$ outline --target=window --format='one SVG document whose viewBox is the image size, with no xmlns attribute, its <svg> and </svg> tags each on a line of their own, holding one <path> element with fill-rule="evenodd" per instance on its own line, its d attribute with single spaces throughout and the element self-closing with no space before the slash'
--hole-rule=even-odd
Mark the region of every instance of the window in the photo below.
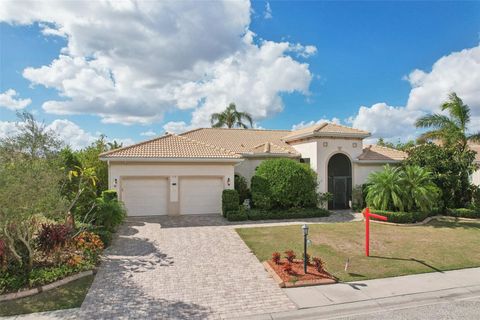
<svg viewBox="0 0 480 320">
<path fill-rule="evenodd" d="M 304 163 L 310 165 L 310 158 L 301 158 L 300 161 L 300 163 Z"/>
</svg>

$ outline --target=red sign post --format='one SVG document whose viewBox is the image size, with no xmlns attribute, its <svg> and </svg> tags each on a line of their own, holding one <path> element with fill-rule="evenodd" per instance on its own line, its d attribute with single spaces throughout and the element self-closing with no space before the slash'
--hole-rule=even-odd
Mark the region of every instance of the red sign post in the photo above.
<svg viewBox="0 0 480 320">
<path fill-rule="evenodd" d="M 370 231 L 370 226 L 369 228 L 370 222 L 370 218 L 372 217 L 383 221 L 387 221 L 387 217 L 371 213 L 370 212 L 369 208 L 367 207 L 364 211 L 363 213 L 365 218 L 366 233 L 366 243 L 365 241 L 366 255 L 368 258 L 369 254 L 369 249 Z"/>
</svg>

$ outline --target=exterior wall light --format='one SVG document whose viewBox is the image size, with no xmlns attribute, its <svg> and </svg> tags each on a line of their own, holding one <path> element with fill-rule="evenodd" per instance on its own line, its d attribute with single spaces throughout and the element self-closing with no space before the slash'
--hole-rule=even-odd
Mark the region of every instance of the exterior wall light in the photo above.
<svg viewBox="0 0 480 320">
<path fill-rule="evenodd" d="M 323 142 L 323 147 L 328 147 L 328 142 Z"/>
<path fill-rule="evenodd" d="M 227 179 L 227 186 L 230 186 L 231 185 L 231 181 L 230 177 L 228 178 Z"/>
</svg>

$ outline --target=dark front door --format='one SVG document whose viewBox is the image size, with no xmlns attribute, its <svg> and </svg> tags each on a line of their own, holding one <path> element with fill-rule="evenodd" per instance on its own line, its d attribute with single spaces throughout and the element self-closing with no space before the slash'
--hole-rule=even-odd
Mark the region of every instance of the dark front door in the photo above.
<svg viewBox="0 0 480 320">
<path fill-rule="evenodd" d="M 339 153 L 331 157 L 328 164 L 328 190 L 333 196 L 332 200 L 328 204 L 329 209 L 348 209 L 351 198 L 352 183 L 351 168 L 351 162 L 347 156 Z"/>
</svg>

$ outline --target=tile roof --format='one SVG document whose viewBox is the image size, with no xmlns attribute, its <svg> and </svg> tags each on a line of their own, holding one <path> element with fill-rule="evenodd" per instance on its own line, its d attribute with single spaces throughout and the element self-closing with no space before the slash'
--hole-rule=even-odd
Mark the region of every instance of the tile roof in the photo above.
<svg viewBox="0 0 480 320">
<path fill-rule="evenodd" d="M 361 161 L 399 161 L 403 160 L 407 157 L 407 153 L 402 151 L 390 148 L 377 145 L 369 145 L 363 149 L 363 152 L 357 159 Z"/>
<path fill-rule="evenodd" d="M 164 136 L 125 147 L 106 152 L 101 154 L 100 157 L 109 159 L 122 158 L 208 158 L 241 158 L 239 155 L 231 151 L 218 146 L 211 145 L 207 143 L 194 140 L 186 137 L 170 134 Z"/>
<path fill-rule="evenodd" d="M 300 137 L 312 135 L 323 136 L 327 136 L 331 135 L 335 136 L 339 136 L 343 135 L 350 136 L 355 135 L 353 136 L 366 137 L 370 135 L 369 132 L 337 124 L 324 122 L 324 123 L 317 124 L 312 126 L 293 131 L 284 137 L 285 140 L 291 140 Z"/>
<path fill-rule="evenodd" d="M 206 128 L 201 128 L 183 133 L 180 136 L 189 138 L 221 147 L 240 154 L 245 154 L 264 153 L 264 146 L 266 143 L 270 143 L 270 153 L 298 156 L 299 154 L 294 148 L 281 139 L 291 131 L 284 130 L 271 130 L 249 129 Z"/>
</svg>

